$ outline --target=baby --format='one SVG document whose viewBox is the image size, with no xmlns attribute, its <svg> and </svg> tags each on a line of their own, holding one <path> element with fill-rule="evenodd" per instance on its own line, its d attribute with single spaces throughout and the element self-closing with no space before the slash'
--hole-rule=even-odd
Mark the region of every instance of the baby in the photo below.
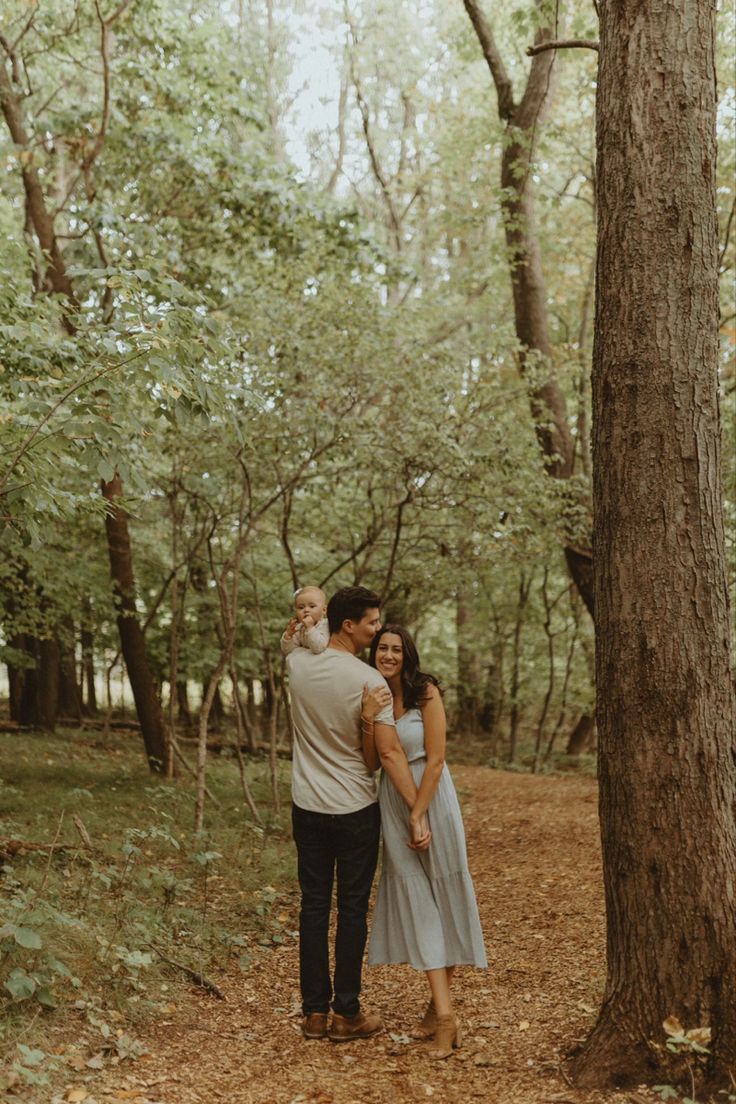
<svg viewBox="0 0 736 1104">
<path fill-rule="evenodd" d="M 295 592 L 295 617 L 291 619 L 280 641 L 282 655 L 288 655 L 300 646 L 308 648 L 311 652 L 318 654 L 324 651 L 328 644 L 330 635 L 326 614 L 326 596 L 320 588 L 315 586 L 305 586 Z"/>
</svg>

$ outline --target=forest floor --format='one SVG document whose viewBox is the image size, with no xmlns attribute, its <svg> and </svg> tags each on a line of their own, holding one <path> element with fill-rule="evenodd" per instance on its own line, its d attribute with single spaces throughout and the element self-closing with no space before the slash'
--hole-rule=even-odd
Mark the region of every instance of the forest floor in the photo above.
<svg viewBox="0 0 736 1104">
<path fill-rule="evenodd" d="M 489 971 L 459 970 L 456 999 L 465 1034 L 463 1047 L 445 1062 L 431 1061 L 407 1036 L 426 1000 L 425 978 L 406 967 L 365 968 L 363 1006 L 383 1014 L 387 1032 L 372 1039 L 338 1046 L 326 1040 L 306 1041 L 300 1034 L 296 894 L 281 902 L 287 939 L 259 949 L 250 970 L 214 978 L 227 998 L 223 1002 L 192 989 L 141 1037 L 150 1052 L 124 1075 L 123 1066 L 83 1080 L 84 1088 L 54 1098 L 95 1104 L 125 1100 L 138 1104 L 414 1104 L 429 1099 L 444 1104 L 646 1104 L 661 1098 L 644 1087 L 627 1093 L 584 1093 L 570 1086 L 564 1071 L 564 1055 L 591 1027 L 604 984 L 605 932 L 594 779 L 578 776 L 533 776 L 495 771 L 485 767 L 461 766 L 453 771 L 464 808 L 470 858 L 489 955 Z M 233 902 L 214 898 L 212 906 L 227 913 Z"/>
</svg>

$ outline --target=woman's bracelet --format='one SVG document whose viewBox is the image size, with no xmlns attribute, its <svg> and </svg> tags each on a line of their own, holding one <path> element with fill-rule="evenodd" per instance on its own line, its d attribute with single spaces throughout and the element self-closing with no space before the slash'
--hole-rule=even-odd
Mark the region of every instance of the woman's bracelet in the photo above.
<svg viewBox="0 0 736 1104">
<path fill-rule="evenodd" d="M 361 714 L 361 725 L 372 729 L 374 725 L 374 717 L 366 717 Z"/>
</svg>

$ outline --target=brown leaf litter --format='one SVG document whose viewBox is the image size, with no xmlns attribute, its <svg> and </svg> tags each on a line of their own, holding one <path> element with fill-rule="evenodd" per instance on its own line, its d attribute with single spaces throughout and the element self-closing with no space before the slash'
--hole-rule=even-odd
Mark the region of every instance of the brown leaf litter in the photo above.
<svg viewBox="0 0 736 1104">
<path fill-rule="evenodd" d="M 151 1052 L 122 1089 L 111 1085 L 111 1070 L 87 1086 L 98 1102 L 125 1098 L 147 1104 L 389 1104 L 473 1104 L 647 1104 L 660 1098 L 645 1089 L 627 1093 L 581 1093 L 571 1086 L 564 1072 L 564 1054 L 591 1028 L 601 996 L 605 973 L 605 934 L 595 782 L 591 778 L 527 776 L 464 765 L 452 771 L 463 803 L 470 859 L 489 956 L 489 971 L 459 969 L 456 984 L 456 1007 L 464 1028 L 463 1047 L 445 1062 L 432 1061 L 408 1035 L 429 995 L 424 977 L 405 965 L 364 969 L 363 1005 L 384 1015 L 387 1031 L 373 1039 L 335 1046 L 327 1040 L 306 1041 L 300 1034 L 297 941 L 293 937 L 262 951 L 246 974 L 237 970 L 217 981 L 228 999 L 223 1003 L 194 990 L 142 1039 Z M 298 900 L 285 905 L 296 928 Z"/>
</svg>

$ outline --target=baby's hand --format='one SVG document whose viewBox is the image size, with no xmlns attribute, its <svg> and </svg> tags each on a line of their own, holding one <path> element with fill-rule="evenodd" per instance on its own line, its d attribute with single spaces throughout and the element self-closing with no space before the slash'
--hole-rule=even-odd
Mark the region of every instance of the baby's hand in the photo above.
<svg viewBox="0 0 736 1104">
<path fill-rule="evenodd" d="M 372 719 L 376 717 L 382 710 L 392 702 L 392 695 L 390 690 L 386 687 L 376 687 L 371 690 L 367 685 L 364 687 L 361 704 L 361 712 L 364 717 Z"/>
<path fill-rule="evenodd" d="M 287 639 L 291 639 L 297 630 L 298 626 L 298 622 L 296 618 L 292 618 L 289 622 L 283 636 Z"/>
<path fill-rule="evenodd" d="M 306 629 L 310 629 L 314 626 L 315 622 L 311 614 L 306 612 L 303 618 L 302 623 Z"/>
</svg>

